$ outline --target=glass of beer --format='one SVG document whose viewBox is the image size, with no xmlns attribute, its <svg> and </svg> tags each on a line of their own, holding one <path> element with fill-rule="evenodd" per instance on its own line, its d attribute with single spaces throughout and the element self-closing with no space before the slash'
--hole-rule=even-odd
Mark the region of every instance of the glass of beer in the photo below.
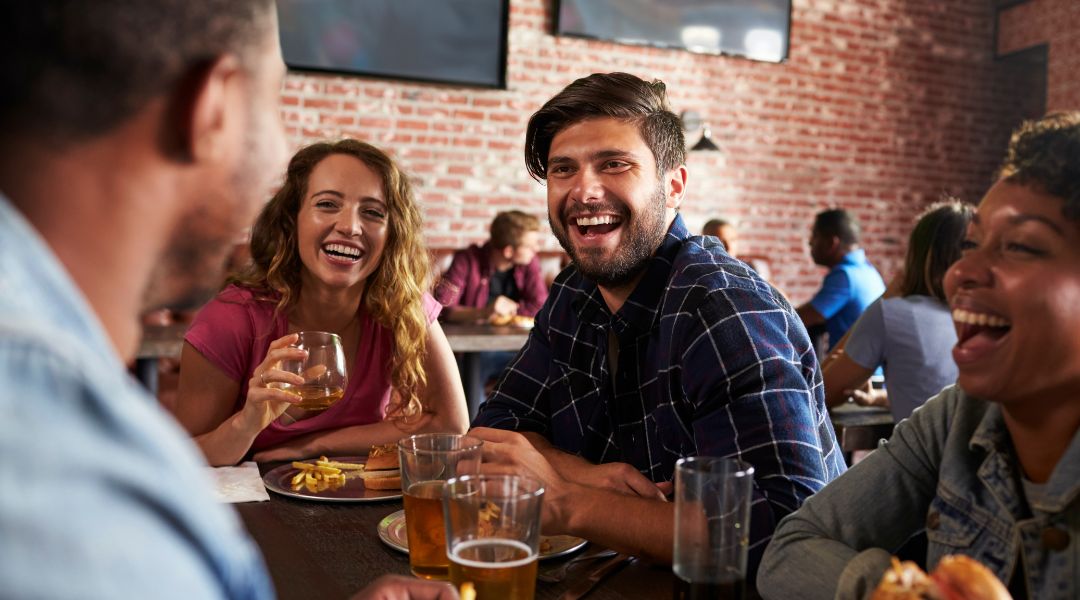
<svg viewBox="0 0 1080 600">
<path fill-rule="evenodd" d="M 293 346 L 308 351 L 307 359 L 300 360 L 282 360 L 278 368 L 304 377 L 305 382 L 300 385 L 281 383 L 276 386 L 301 398 L 301 402 L 294 406 L 311 411 L 321 411 L 328 408 L 343 397 L 347 384 L 346 366 L 342 343 L 340 337 L 333 333 L 313 331 L 298 332 L 298 340 Z"/>
<path fill-rule="evenodd" d="M 462 475 L 477 473 L 480 465 L 482 440 L 464 435 L 434 433 L 414 435 L 398 441 L 410 566 L 416 576 L 427 579 L 447 579 L 449 574 L 449 562 L 446 549 L 446 537 L 443 516 L 443 490 L 446 480 Z"/>
<path fill-rule="evenodd" d="M 447 547 L 450 561 L 450 579 L 456 588 L 469 581 L 475 590 L 477 600 L 532 600 L 535 593 L 541 522 L 541 506 L 544 489 L 538 480 L 520 475 L 466 475 L 449 480 L 446 484 L 444 502 Z"/>
<path fill-rule="evenodd" d="M 675 465 L 675 532 L 673 566 L 675 585 L 673 596 L 676 600 L 707 599 L 714 600 L 744 600 L 746 592 L 746 576 L 749 534 L 749 512 L 754 469 L 745 462 L 727 458 L 692 457 L 680 459 Z"/>
</svg>

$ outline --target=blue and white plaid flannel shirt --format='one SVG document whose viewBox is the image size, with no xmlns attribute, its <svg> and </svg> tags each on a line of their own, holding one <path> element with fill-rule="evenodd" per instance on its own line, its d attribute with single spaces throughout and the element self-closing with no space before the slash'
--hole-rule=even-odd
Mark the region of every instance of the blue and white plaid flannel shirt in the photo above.
<svg viewBox="0 0 1080 600">
<path fill-rule="evenodd" d="M 784 297 L 744 264 L 727 254 L 715 237 L 691 236 L 678 215 L 642 278 L 622 308 L 612 315 L 595 284 L 583 277 L 572 264 L 558 276 L 524 348 L 508 366 L 494 392 L 481 409 L 473 425 L 540 433 L 561 449 L 596 463 L 627 462 L 655 482 L 672 480 L 677 459 L 694 455 L 734 457 L 750 463 L 756 470 L 751 515 L 750 577 L 778 521 L 846 469 L 824 402 L 822 380 L 814 350 L 802 323 Z M 618 366 L 614 379 L 609 370 L 609 331 L 618 338 Z"/>
</svg>

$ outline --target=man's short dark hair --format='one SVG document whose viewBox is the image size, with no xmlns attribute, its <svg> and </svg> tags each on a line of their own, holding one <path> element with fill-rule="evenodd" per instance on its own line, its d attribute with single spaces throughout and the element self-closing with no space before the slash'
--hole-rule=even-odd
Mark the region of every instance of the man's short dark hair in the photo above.
<svg viewBox="0 0 1080 600">
<path fill-rule="evenodd" d="M 230 52 L 250 67 L 273 15 L 273 0 L 96 0 L 89 2 L 74 0 L 33 0 L 6 3 L 0 38 L 0 134 L 29 134 L 56 143 L 84 140 L 109 131 L 141 110 L 150 100 L 185 84 L 183 80 L 195 68 Z"/>
<path fill-rule="evenodd" d="M 999 171 L 999 177 L 1013 183 L 1034 187 L 1048 194 L 1064 199 L 1063 214 L 1069 220 L 1080 220 L 1080 111 L 1052 113 L 1038 120 L 1024 122 L 1012 135 L 1005 160 Z"/>
<path fill-rule="evenodd" d="M 725 226 L 733 226 L 733 224 L 722 218 L 714 218 L 706 222 L 703 227 L 702 230 L 703 235 L 711 235 L 718 236 L 719 231 Z"/>
<path fill-rule="evenodd" d="M 858 224 L 852 216 L 844 209 L 830 209 L 817 214 L 813 228 L 818 234 L 828 236 L 836 236 L 842 244 L 847 245 L 858 244 L 860 239 L 860 229 Z"/>
<path fill-rule="evenodd" d="M 685 163 L 685 140 L 681 120 L 670 108 L 667 101 L 665 84 L 658 80 L 648 82 L 627 73 L 597 73 L 574 81 L 547 102 L 530 119 L 526 130 L 525 157 L 528 170 L 535 179 L 542 180 L 547 178 L 547 165 L 552 139 L 565 128 L 586 119 L 608 117 L 636 124 L 643 139 L 652 152 L 660 174 Z"/>
<path fill-rule="evenodd" d="M 515 247 L 521 244 L 522 239 L 528 231 L 540 231 L 540 221 L 536 216 L 517 210 L 499 212 L 490 224 L 490 239 L 493 247 L 500 250 L 509 246 Z"/>
</svg>

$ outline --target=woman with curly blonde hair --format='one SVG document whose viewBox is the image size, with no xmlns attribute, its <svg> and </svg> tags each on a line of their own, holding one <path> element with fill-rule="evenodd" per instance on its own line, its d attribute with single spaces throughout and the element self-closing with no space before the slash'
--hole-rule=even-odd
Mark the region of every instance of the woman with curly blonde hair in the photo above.
<svg viewBox="0 0 1080 600">
<path fill-rule="evenodd" d="M 463 390 L 450 347 L 436 319 L 440 306 L 427 292 L 429 261 L 421 236 L 421 219 L 408 179 L 387 155 L 370 144 L 348 139 L 333 143 L 317 143 L 300 150 L 290 161 L 284 184 L 258 217 L 251 237 L 252 264 L 201 310 L 185 337 L 176 415 L 213 465 L 235 464 L 253 452 L 257 460 L 284 460 L 324 454 L 358 454 L 372 446 L 396 441 L 406 433 L 429 431 L 463 432 L 468 426 Z M 294 347 L 299 331 L 326 331 L 341 337 L 349 376 L 344 398 L 323 411 L 306 411 L 294 406 L 300 399 L 272 384 L 303 383 L 300 377 L 276 368 L 280 361 L 304 356 L 304 351 Z"/>
</svg>

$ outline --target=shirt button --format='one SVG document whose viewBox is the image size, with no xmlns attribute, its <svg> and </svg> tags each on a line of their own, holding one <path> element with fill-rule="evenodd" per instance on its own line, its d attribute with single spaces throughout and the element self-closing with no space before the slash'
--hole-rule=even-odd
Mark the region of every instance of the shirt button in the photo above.
<svg viewBox="0 0 1080 600">
<path fill-rule="evenodd" d="M 1068 547 L 1070 540 L 1070 536 L 1068 532 L 1054 527 L 1048 527 L 1042 530 L 1041 540 L 1044 547 L 1051 551 L 1063 551 Z"/>
<path fill-rule="evenodd" d="M 927 520 L 927 529 L 934 530 L 938 529 L 940 525 L 940 515 L 937 511 L 929 513 Z"/>
</svg>

